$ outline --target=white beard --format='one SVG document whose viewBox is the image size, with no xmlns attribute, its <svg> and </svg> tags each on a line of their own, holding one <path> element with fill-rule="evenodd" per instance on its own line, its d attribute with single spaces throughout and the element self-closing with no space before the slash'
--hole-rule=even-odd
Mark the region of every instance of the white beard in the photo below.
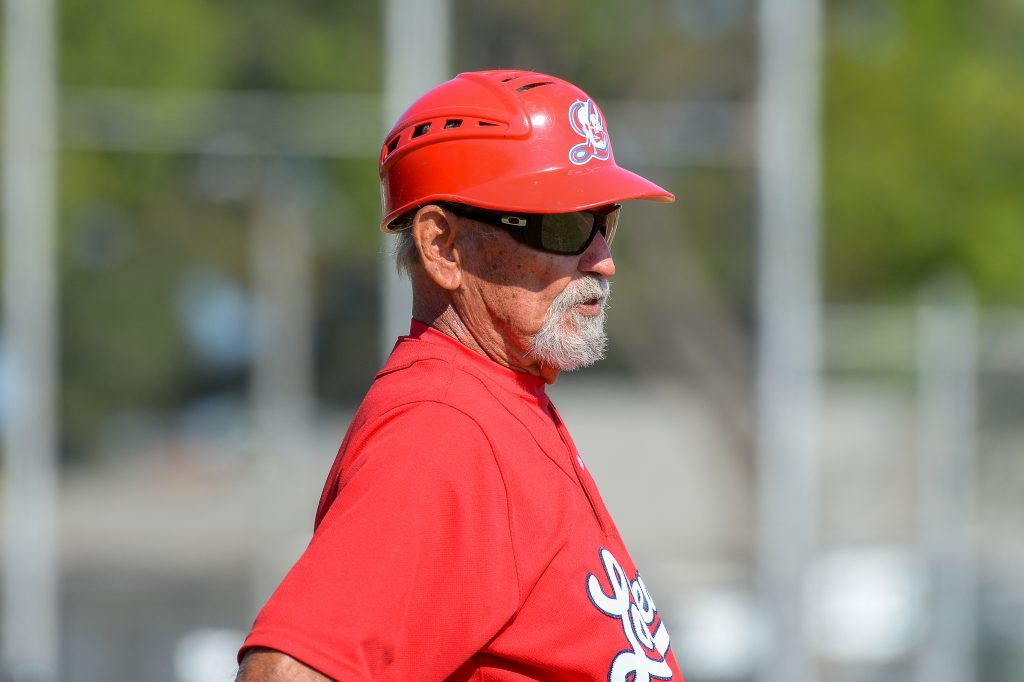
<svg viewBox="0 0 1024 682">
<path fill-rule="evenodd" d="M 544 323 L 533 339 L 531 350 L 533 356 L 542 364 L 564 371 L 570 371 L 591 365 L 604 358 L 607 345 L 607 338 L 604 327 L 606 318 L 605 310 L 610 292 L 610 285 L 607 280 L 591 275 L 569 285 L 553 300 Z M 595 316 L 587 316 L 573 310 L 574 306 L 596 298 L 600 300 L 601 312 Z"/>
</svg>

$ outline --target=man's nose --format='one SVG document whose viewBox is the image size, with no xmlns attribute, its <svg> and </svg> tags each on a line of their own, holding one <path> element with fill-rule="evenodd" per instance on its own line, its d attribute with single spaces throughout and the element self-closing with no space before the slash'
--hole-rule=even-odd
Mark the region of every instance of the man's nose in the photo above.
<svg viewBox="0 0 1024 682">
<path fill-rule="evenodd" d="M 581 272 L 592 273 L 604 278 L 612 278 L 615 273 L 615 265 L 610 250 L 610 246 L 602 233 L 598 232 L 586 250 L 581 254 L 579 268 Z"/>
</svg>

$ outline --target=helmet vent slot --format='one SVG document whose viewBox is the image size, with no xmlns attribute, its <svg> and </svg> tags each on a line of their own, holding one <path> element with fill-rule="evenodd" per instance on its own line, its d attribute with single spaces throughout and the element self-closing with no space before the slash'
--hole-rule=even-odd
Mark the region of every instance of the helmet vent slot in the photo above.
<svg viewBox="0 0 1024 682">
<path fill-rule="evenodd" d="M 395 135 L 387 144 L 387 148 L 386 156 L 394 152 L 398 145 L 400 140 L 399 136 Z"/>
<path fill-rule="evenodd" d="M 477 126 L 484 126 L 497 127 L 499 124 L 486 121 L 479 121 Z"/>
<path fill-rule="evenodd" d="M 415 129 L 411 137 L 416 138 L 425 134 L 430 130 L 431 123 L 429 122 L 418 125 Z"/>
<path fill-rule="evenodd" d="M 502 79 L 501 83 L 502 82 L 508 82 L 515 79 L 519 77 L 519 75 L 513 75 Z"/>
<path fill-rule="evenodd" d="M 444 125 L 444 129 L 457 128 L 461 127 L 463 120 L 461 119 L 447 119 Z"/>
<path fill-rule="evenodd" d="M 553 81 L 543 81 L 539 82 L 536 82 L 521 86 L 517 88 L 517 92 L 523 92 L 535 88 L 547 85 L 553 84 Z"/>
</svg>

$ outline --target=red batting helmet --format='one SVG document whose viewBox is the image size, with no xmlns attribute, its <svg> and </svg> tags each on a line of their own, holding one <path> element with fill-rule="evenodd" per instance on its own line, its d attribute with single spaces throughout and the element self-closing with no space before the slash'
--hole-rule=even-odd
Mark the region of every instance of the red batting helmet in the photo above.
<svg viewBox="0 0 1024 682">
<path fill-rule="evenodd" d="M 602 112 L 585 92 L 563 79 L 529 71 L 497 70 L 465 73 L 430 90 L 410 106 L 384 140 L 379 162 L 382 196 L 382 230 L 387 231 L 395 218 L 431 201 L 452 201 L 490 209 L 542 213 L 561 213 L 579 211 L 637 198 L 665 202 L 675 200 L 669 191 L 616 165 Z"/>
</svg>

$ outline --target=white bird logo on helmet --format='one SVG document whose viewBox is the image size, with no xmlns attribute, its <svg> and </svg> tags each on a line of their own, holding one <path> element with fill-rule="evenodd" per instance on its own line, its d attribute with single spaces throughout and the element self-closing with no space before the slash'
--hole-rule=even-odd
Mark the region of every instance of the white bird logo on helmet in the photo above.
<svg viewBox="0 0 1024 682">
<path fill-rule="evenodd" d="M 586 141 L 572 147 L 569 153 L 570 161 L 576 165 L 582 165 L 593 159 L 606 160 L 611 156 L 610 140 L 600 111 L 590 98 L 585 101 L 577 100 L 569 108 L 569 121 L 576 133 L 582 136 Z"/>
</svg>

